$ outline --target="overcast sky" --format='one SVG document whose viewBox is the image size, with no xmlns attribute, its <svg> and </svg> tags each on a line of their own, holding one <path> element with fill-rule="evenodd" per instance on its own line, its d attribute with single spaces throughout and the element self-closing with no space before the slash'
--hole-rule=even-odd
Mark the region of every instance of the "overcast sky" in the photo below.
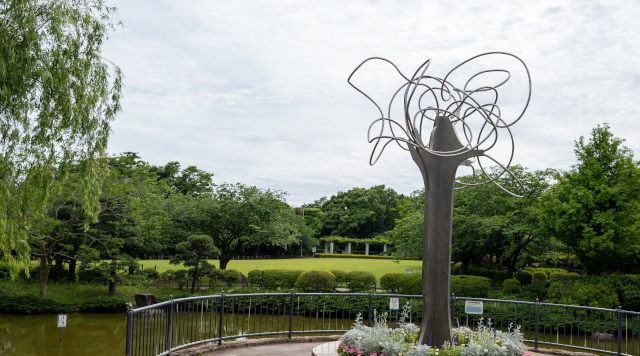
<svg viewBox="0 0 640 356">
<path fill-rule="evenodd" d="M 575 163 L 574 140 L 588 135 L 595 125 L 607 122 L 636 154 L 640 151 L 640 120 L 638 100 L 640 96 L 640 2 L 634 1 L 326 1 L 212 1 L 120 0 L 107 2 L 116 7 L 124 27 L 112 33 L 104 48 L 103 56 L 119 65 L 125 74 L 123 109 L 112 126 L 113 130 L 108 150 L 111 155 L 132 150 L 154 165 L 175 161 L 214 173 L 214 183 L 235 182 L 288 191 L 287 202 L 296 206 L 349 189 L 383 184 L 405 194 L 422 187 L 422 176 L 406 151 L 390 146 L 376 165 L 368 166 L 372 145 L 367 143 L 367 128 L 379 115 L 371 104 L 347 84 L 347 77 L 362 60 L 374 56 L 389 58 L 408 74 L 431 57 L 430 75 L 444 76 L 451 67 L 476 54 L 491 51 L 508 51 L 522 58 L 530 69 L 533 86 L 531 104 L 523 119 L 512 127 L 516 144 L 514 162 L 533 169 L 567 169 Z M 372 74 L 380 88 L 392 88 L 397 84 Z"/>
</svg>

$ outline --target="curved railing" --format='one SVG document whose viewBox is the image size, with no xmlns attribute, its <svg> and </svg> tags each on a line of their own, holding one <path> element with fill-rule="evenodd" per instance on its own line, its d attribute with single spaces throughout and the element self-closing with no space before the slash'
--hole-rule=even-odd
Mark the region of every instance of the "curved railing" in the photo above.
<svg viewBox="0 0 640 356">
<path fill-rule="evenodd" d="M 276 336 L 287 337 L 304 334 L 338 334 L 349 330 L 359 312 L 363 315 L 365 322 L 371 324 L 375 312 L 387 312 L 390 325 L 398 323 L 404 309 L 407 321 L 419 324 L 423 314 L 422 295 L 410 295 L 361 293 L 296 293 L 282 293 L 226 294 L 176 299 L 140 308 L 127 310 L 127 327 L 126 356 L 168 355 L 173 351 L 205 343 L 216 342 L 220 344 L 225 340 L 252 337 Z M 610 354 L 640 355 L 640 313 L 615 309 L 608 309 L 545 303 L 473 298 L 458 298 L 451 296 L 451 316 L 455 326 L 462 325 L 472 326 L 489 320 L 496 329 L 506 329 L 511 325 L 520 325 L 526 341 L 537 347 L 543 345 Z M 467 314 L 464 307 L 467 301 L 481 301 L 483 307 L 482 314 Z M 399 298 L 400 311 L 389 311 L 390 298 Z"/>
</svg>

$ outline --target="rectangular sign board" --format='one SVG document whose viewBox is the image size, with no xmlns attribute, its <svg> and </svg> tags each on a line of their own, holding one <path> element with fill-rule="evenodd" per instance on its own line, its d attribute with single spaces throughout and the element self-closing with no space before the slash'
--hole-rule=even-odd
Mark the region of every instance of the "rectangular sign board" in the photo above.
<svg viewBox="0 0 640 356">
<path fill-rule="evenodd" d="M 481 301 L 465 301 L 465 313 L 468 314 L 483 314 L 483 302 Z"/>
<path fill-rule="evenodd" d="M 395 311 L 399 310 L 399 298 L 390 298 L 390 310 Z"/>
<path fill-rule="evenodd" d="M 60 328 L 64 328 L 66 327 L 67 319 L 67 315 L 58 315 L 57 327 Z"/>
</svg>

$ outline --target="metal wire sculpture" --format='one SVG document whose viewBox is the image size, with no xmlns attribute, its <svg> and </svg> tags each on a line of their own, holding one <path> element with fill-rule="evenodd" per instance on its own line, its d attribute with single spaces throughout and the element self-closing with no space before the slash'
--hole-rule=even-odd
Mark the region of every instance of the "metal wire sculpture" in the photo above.
<svg viewBox="0 0 640 356">
<path fill-rule="evenodd" d="M 521 119 L 529 104 L 531 97 L 531 82 L 530 73 L 525 63 L 517 56 L 504 52 L 488 52 L 473 57 L 457 65 L 442 78 L 434 77 L 426 74 L 431 62 L 427 60 L 419 67 L 411 78 L 405 76 L 393 62 L 379 57 L 368 58 L 355 68 L 348 79 L 349 84 L 373 103 L 379 112 L 381 117 L 372 122 L 368 131 L 368 141 L 375 144 L 370 159 L 371 166 L 376 163 L 385 149 L 392 141 L 397 143 L 400 148 L 409 151 L 413 148 L 425 151 L 437 156 L 462 156 L 471 151 L 476 151 L 483 180 L 478 181 L 475 167 L 470 166 L 473 170 L 471 182 L 457 182 L 458 188 L 493 183 L 509 194 L 520 197 L 524 196 L 524 186 L 508 169 L 512 162 L 515 149 L 511 127 Z M 470 76 L 460 87 L 448 80 L 461 68 L 480 58 L 489 56 L 505 56 L 518 60 L 525 72 L 528 85 L 526 99 L 522 109 L 510 119 L 502 117 L 499 102 L 499 89 L 511 79 L 511 72 L 505 69 L 484 69 Z M 353 77 L 366 63 L 377 60 L 390 64 L 406 82 L 396 90 L 389 102 L 386 115 L 381 106 L 352 82 Z M 461 147 L 444 151 L 435 149 L 422 140 L 425 121 L 435 122 L 438 116 L 448 117 L 453 125 L 458 127 L 458 137 L 464 137 Z M 487 154 L 498 142 L 500 130 L 506 133 L 511 142 L 511 150 L 508 162 L 503 164 Z M 404 125 L 391 118 L 391 108 L 398 99 L 404 88 Z M 498 183 L 498 179 L 507 174 L 520 185 L 521 194 L 513 193 Z M 483 76 L 498 73 L 506 75 L 505 79 L 493 85 L 478 85 L 471 87 L 473 83 L 481 81 Z M 480 157 L 485 157 L 500 167 L 499 173 L 492 176 L 487 170 Z M 474 138 L 469 121 L 479 119 L 482 123 L 477 138 Z M 424 106 L 428 99 L 432 99 L 435 105 Z M 411 112 L 411 106 L 417 100 L 417 108 Z M 466 165 L 472 163 L 467 160 Z"/>
<path fill-rule="evenodd" d="M 529 70 L 523 61 L 515 55 L 503 52 L 490 52 L 475 56 L 454 67 L 442 78 L 426 75 L 431 60 L 424 62 L 410 78 L 404 75 L 395 64 L 384 58 L 374 57 L 363 61 L 348 78 L 349 84 L 371 101 L 379 111 L 380 117 L 369 126 L 368 141 L 375 144 L 370 159 L 370 165 L 375 164 L 386 147 L 393 141 L 409 152 L 423 175 L 425 190 L 423 256 L 423 285 L 424 311 L 419 342 L 439 346 L 451 339 L 450 293 L 451 240 L 454 189 L 492 183 L 513 196 L 521 197 L 525 194 L 523 185 L 509 169 L 513 159 L 515 145 L 510 127 L 521 119 L 529 104 L 531 97 L 531 80 Z M 526 74 L 527 88 L 523 107 L 508 119 L 498 104 L 499 92 L 512 77 L 512 73 L 506 69 L 482 69 L 462 79 L 461 85 L 455 85 L 454 78 L 461 69 L 483 59 L 497 57 L 514 61 Z M 380 105 L 352 82 L 353 76 L 369 61 L 379 61 L 390 64 L 405 81 L 392 95 L 385 113 Z M 511 150 L 507 164 L 503 164 L 486 153 L 496 146 L 503 131 L 510 140 Z M 471 181 L 456 181 L 456 170 L 461 165 L 471 166 L 473 172 Z M 498 182 L 506 174 L 519 184 L 521 194 L 512 193 Z M 404 125 L 391 118 L 393 105 L 401 99 Z M 483 79 L 497 74 L 505 77 L 493 85 L 481 83 Z M 488 159 L 500 168 L 489 173 L 482 159 Z M 476 174 L 473 160 L 477 161 L 481 174 Z M 425 131 L 430 125 L 431 129 L 427 136 Z M 429 138 L 425 144 L 423 137 Z"/>
</svg>

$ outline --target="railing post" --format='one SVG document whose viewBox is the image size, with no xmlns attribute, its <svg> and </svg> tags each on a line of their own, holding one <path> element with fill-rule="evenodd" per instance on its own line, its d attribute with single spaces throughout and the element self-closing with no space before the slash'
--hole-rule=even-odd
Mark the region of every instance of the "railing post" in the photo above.
<svg viewBox="0 0 640 356">
<path fill-rule="evenodd" d="M 289 308 L 290 306 L 289 315 L 289 332 L 288 336 L 290 340 L 292 338 L 293 318 L 294 298 L 294 289 L 292 289 L 291 292 L 290 299 L 290 303 Z"/>
<path fill-rule="evenodd" d="M 373 311 L 372 298 L 372 290 L 370 290 L 369 293 L 369 298 L 368 317 L 368 326 L 372 327 L 371 326 L 372 316 Z"/>
<path fill-rule="evenodd" d="M 617 334 L 618 342 L 618 350 L 617 354 L 620 355 L 622 354 L 621 350 L 622 346 L 622 310 L 621 306 L 619 306 L 617 311 L 618 317 L 618 330 Z"/>
<path fill-rule="evenodd" d="M 172 330 L 173 322 L 173 317 L 174 303 L 172 295 L 170 295 L 170 300 L 169 309 L 167 317 L 167 330 L 165 338 L 166 351 L 168 352 L 167 355 L 170 355 L 170 351 L 172 347 L 171 344 Z"/>
<path fill-rule="evenodd" d="M 538 349 L 539 333 L 539 303 L 540 303 L 538 298 L 536 298 L 535 319 L 535 339 L 534 346 L 536 350 Z"/>
<path fill-rule="evenodd" d="M 222 345 L 223 322 L 224 308 L 224 302 L 225 298 L 224 291 L 222 291 L 220 299 L 219 324 L 219 336 L 218 345 Z"/>
<path fill-rule="evenodd" d="M 455 295 L 456 294 L 452 293 L 450 303 L 451 321 L 452 325 L 452 327 L 455 321 L 455 302 L 456 300 Z"/>
<path fill-rule="evenodd" d="M 133 315 L 132 305 L 131 303 L 127 303 L 127 320 L 126 341 L 126 356 L 130 356 L 131 354 L 132 339 L 132 335 L 133 327 L 132 329 Z"/>
</svg>

